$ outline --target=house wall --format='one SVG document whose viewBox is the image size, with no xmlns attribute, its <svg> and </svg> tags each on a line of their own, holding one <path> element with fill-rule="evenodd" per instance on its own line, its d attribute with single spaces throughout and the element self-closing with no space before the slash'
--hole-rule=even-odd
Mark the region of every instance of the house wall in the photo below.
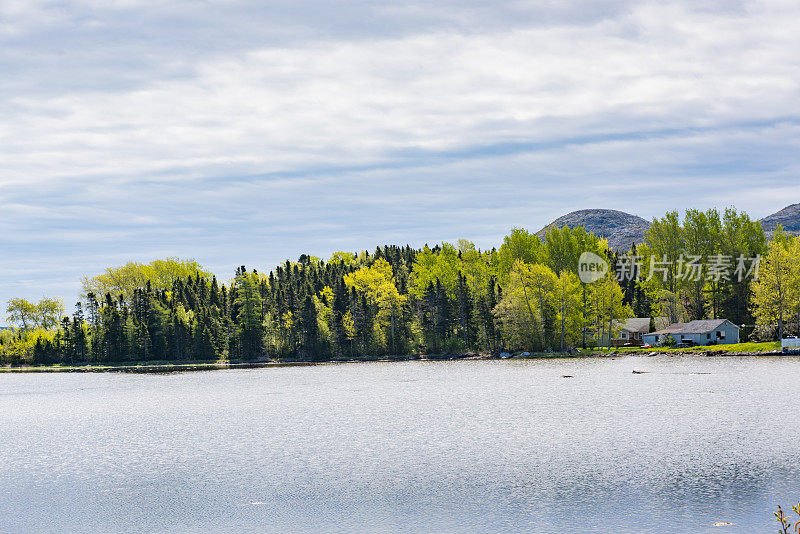
<svg viewBox="0 0 800 534">
<path fill-rule="evenodd" d="M 665 336 L 659 336 L 659 341 L 655 341 L 655 335 L 651 334 L 644 334 L 643 337 L 643 341 L 645 344 L 656 345 L 663 343 L 663 337 Z"/>
<path fill-rule="evenodd" d="M 618 339 L 624 340 L 628 340 L 641 339 L 642 334 L 637 332 L 632 332 L 624 330 L 622 330 L 619 335 Z"/>
<path fill-rule="evenodd" d="M 695 345 L 708 345 L 714 338 L 713 333 L 708 334 L 704 333 L 702 334 L 684 334 L 675 336 L 677 342 L 686 341 L 691 341 Z"/>
<path fill-rule="evenodd" d="M 643 333 L 637 332 L 631 332 L 624 329 L 620 331 L 619 335 L 616 340 L 627 341 L 638 340 L 642 340 Z"/>
<path fill-rule="evenodd" d="M 731 322 L 727 321 L 712 331 L 707 333 L 697 334 L 682 334 L 682 340 L 690 340 L 697 345 L 726 344 L 734 344 L 739 342 L 739 330 Z M 680 336 L 677 336 L 678 341 L 681 341 Z M 725 333 L 721 337 L 720 333 Z"/>
<path fill-rule="evenodd" d="M 724 340 L 718 340 L 718 344 L 734 344 L 739 343 L 739 329 L 733 324 L 729 321 L 727 321 L 716 330 L 723 330 L 727 333 Z"/>
</svg>

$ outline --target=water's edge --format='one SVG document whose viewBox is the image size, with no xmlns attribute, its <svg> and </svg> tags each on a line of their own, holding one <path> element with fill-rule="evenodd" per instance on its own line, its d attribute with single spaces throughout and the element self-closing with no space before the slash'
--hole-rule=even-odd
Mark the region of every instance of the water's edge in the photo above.
<svg viewBox="0 0 800 534">
<path fill-rule="evenodd" d="M 325 365 L 355 363 L 425 361 L 474 360 L 499 360 L 499 358 L 482 355 L 468 354 L 470 355 L 447 355 L 420 357 L 394 357 L 375 359 L 357 359 L 318 361 L 272 361 L 250 362 L 201 362 L 197 361 L 156 364 L 144 362 L 133 362 L 116 365 L 86 365 L 64 366 L 59 365 L 41 366 L 0 366 L 0 373 L 114 373 L 118 372 L 133 373 L 161 373 L 237 369 Z M 724 357 L 787 356 L 779 351 L 767 352 L 685 352 L 674 354 L 659 351 L 648 353 L 631 352 L 600 354 L 596 353 L 586 354 L 562 353 L 535 354 L 523 357 L 515 357 L 511 359 L 579 359 L 616 358 L 626 356 L 667 356 Z"/>
</svg>

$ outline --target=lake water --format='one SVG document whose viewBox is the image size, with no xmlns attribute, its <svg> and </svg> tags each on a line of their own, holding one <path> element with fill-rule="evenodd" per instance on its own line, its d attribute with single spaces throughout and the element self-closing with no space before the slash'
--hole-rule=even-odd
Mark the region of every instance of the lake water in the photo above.
<svg viewBox="0 0 800 534">
<path fill-rule="evenodd" d="M 779 503 L 786 509 L 800 500 L 800 358 L 625 357 L 614 359 L 584 359 L 362 363 L 147 375 L 125 374 L 0 374 L 0 532 L 539 532 L 680 533 L 774 532 L 778 526 L 771 514 Z"/>
</svg>

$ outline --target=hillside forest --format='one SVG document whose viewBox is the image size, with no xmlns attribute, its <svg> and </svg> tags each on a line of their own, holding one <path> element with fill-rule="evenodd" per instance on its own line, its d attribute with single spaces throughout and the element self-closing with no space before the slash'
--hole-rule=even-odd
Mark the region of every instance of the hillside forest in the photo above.
<svg viewBox="0 0 800 534">
<path fill-rule="evenodd" d="M 769 240 L 758 222 L 732 208 L 724 210 L 672 212 L 654 220 L 641 244 L 632 244 L 628 252 L 612 251 L 605 240 L 580 228 L 551 228 L 543 240 L 522 228 L 513 228 L 498 247 L 483 251 L 467 240 L 417 248 L 387 244 L 372 251 L 336 252 L 326 260 L 306 254 L 266 272 L 240 265 L 229 281 L 221 281 L 193 260 L 171 258 L 144 264 L 132 262 L 82 280 L 82 293 L 67 316 L 59 299 L 45 298 L 37 302 L 14 298 L 7 303 L 7 318 L 15 327 L 0 331 L 0 361 L 6 365 L 189 361 L 310 361 L 515 351 L 563 351 L 605 345 L 616 333 L 620 320 L 630 317 L 663 317 L 673 322 L 704 318 L 726 318 L 743 327 L 742 338 L 772 339 L 787 332 L 797 332 L 800 321 L 800 239 L 778 229 Z M 578 260 L 586 250 L 605 258 L 611 267 L 604 277 L 592 283 L 580 282 Z M 731 267 L 729 272 L 707 267 L 722 262 Z"/>
</svg>

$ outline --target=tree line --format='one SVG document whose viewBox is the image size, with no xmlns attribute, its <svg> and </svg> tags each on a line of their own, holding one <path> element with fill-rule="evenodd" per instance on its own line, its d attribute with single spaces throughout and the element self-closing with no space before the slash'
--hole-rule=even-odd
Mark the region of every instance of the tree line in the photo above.
<svg viewBox="0 0 800 534">
<path fill-rule="evenodd" d="M 723 316 L 737 323 L 759 322 L 758 335 L 771 336 L 797 313 L 800 294 L 800 241 L 779 231 L 768 244 L 760 225 L 732 209 L 723 212 L 687 210 L 682 220 L 675 211 L 653 222 L 644 242 L 625 253 L 611 252 L 606 241 L 580 228 L 552 228 L 543 239 L 523 229 L 513 229 L 498 248 L 483 251 L 467 240 L 416 249 L 392 244 L 359 253 L 336 252 L 327 260 L 306 255 L 280 265 L 267 274 L 240 265 L 231 280 L 223 283 L 192 260 L 170 258 L 146 264 L 131 263 L 83 280 L 83 294 L 68 317 L 56 300 L 46 299 L 36 304 L 18 298 L 8 302 L 8 315 L 17 328 L 0 332 L 0 359 L 7 364 L 69 364 L 118 362 L 302 360 L 311 361 L 424 354 L 518 351 L 557 351 L 605 344 L 616 335 L 620 320 L 630 317 L 667 317 L 673 321 Z M 688 278 L 681 276 L 682 258 L 699 256 L 703 259 L 764 255 L 760 279 Z M 612 269 L 598 281 L 584 284 L 579 277 L 579 257 L 588 250 L 607 260 Z M 654 265 L 638 258 L 659 257 L 660 276 L 651 276 Z M 637 276 L 625 278 L 616 267 L 627 264 Z"/>
</svg>

